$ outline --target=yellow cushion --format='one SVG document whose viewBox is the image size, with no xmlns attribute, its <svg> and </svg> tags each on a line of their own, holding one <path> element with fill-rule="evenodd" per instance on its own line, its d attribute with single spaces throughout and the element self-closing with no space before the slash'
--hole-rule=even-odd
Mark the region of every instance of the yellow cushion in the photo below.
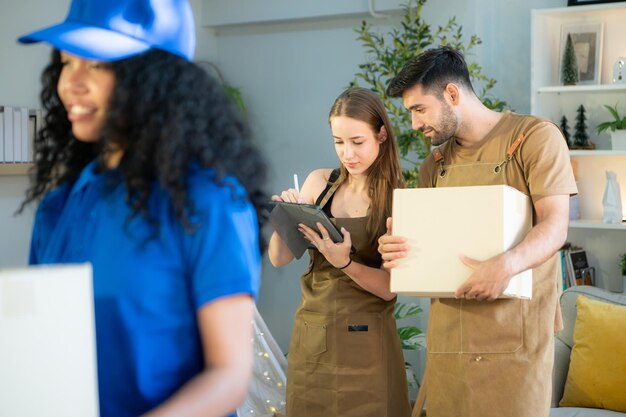
<svg viewBox="0 0 626 417">
<path fill-rule="evenodd" d="M 563 396 L 559 406 L 601 408 L 626 412 L 626 306 L 611 304 L 590 299 L 579 295 L 576 302 L 577 314 L 573 336 L 574 344 L 571 354 L 570 365 Z"/>
</svg>

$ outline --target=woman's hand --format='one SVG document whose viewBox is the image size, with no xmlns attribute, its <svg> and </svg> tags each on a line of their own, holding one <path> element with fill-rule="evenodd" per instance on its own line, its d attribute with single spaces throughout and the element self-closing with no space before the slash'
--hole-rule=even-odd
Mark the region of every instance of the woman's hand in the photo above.
<svg viewBox="0 0 626 417">
<path fill-rule="evenodd" d="M 272 201 L 284 202 L 295 203 L 304 203 L 304 200 L 301 194 L 295 189 L 291 188 L 280 193 L 280 195 L 273 195 L 271 198 Z"/>
<path fill-rule="evenodd" d="M 389 271 L 379 268 L 370 267 L 360 263 L 351 261 L 350 252 L 352 246 L 350 233 L 345 228 L 341 228 L 344 240 L 340 243 L 335 243 L 331 240 L 328 231 L 318 221 L 317 226 L 319 233 L 303 224 L 299 224 L 299 229 L 303 234 L 325 257 L 330 264 L 339 269 L 363 289 L 387 301 L 394 299 L 397 295 L 389 291 L 390 277 Z"/>
<path fill-rule="evenodd" d="M 343 226 L 341 229 L 344 239 L 342 243 L 336 243 L 332 241 L 327 230 L 322 224 L 318 222 L 317 226 L 320 231 L 319 234 L 314 230 L 303 224 L 299 224 L 299 230 L 304 236 L 308 240 L 317 248 L 334 267 L 341 268 L 347 265 L 350 261 L 351 238 L 349 233 Z"/>
<path fill-rule="evenodd" d="M 287 246 L 275 231 L 274 231 L 271 236 L 268 248 L 268 254 L 270 261 L 274 266 L 279 267 L 286 265 L 295 258 Z M 305 189 L 309 188 L 308 178 L 303 187 L 303 193 L 298 192 L 297 190 L 293 188 L 283 191 L 278 195 L 272 195 L 270 200 L 277 202 L 284 202 L 302 204 L 306 203 L 308 197 L 308 201 L 312 201 L 311 197 L 309 197 Z M 307 198 L 303 197 L 307 194 Z"/>
</svg>

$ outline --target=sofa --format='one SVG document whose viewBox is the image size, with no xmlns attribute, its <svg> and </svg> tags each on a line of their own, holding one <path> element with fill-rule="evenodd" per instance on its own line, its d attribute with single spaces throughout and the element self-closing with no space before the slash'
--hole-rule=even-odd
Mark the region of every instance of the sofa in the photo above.
<svg viewBox="0 0 626 417">
<path fill-rule="evenodd" d="M 620 305 L 626 305 L 626 294 L 609 292 L 595 287 L 587 286 L 573 286 L 564 291 L 560 298 L 564 324 L 564 329 L 555 336 L 555 358 L 553 380 L 552 407 L 549 417 L 611 417 L 626 416 L 626 413 L 594 408 L 570 407 L 558 407 L 559 402 L 563 396 L 570 363 L 570 355 L 573 345 L 573 333 L 577 315 L 576 304 L 577 296 L 582 295 L 593 300 Z M 624 355 L 624 352 L 616 352 L 616 354 Z"/>
</svg>

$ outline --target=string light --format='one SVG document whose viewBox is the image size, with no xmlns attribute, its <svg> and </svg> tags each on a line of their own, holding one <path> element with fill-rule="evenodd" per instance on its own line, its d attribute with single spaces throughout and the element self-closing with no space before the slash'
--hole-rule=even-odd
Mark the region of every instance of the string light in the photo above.
<svg viewBox="0 0 626 417">
<path fill-rule="evenodd" d="M 252 340 L 253 349 L 255 354 L 255 359 L 253 367 L 253 378 L 250 391 L 245 403 L 239 412 L 247 412 L 247 415 L 253 415 L 271 413 L 284 413 L 286 403 L 285 398 L 285 373 L 286 363 L 284 356 L 278 357 L 282 353 L 269 333 L 258 328 L 265 325 L 257 311 L 257 315 L 256 320 L 252 322 L 254 330 L 254 336 Z"/>
</svg>

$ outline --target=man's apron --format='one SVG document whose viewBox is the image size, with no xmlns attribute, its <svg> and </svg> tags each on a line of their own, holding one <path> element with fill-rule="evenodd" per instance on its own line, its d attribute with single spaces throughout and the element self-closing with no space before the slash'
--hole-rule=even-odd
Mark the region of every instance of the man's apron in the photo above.
<svg viewBox="0 0 626 417">
<path fill-rule="evenodd" d="M 460 299 L 432 299 L 427 334 L 426 408 L 428 417 L 544 417 L 548 415 L 551 391 L 551 379 L 553 359 L 553 338 L 556 292 L 555 278 L 556 266 L 553 258 L 533 270 L 533 300 L 501 299 L 491 302 Z M 434 149 L 433 155 L 438 163 L 436 187 L 491 185 L 510 185 L 528 194 L 527 184 L 510 184 L 507 180 L 507 170 L 519 168 L 509 163 L 524 137 L 520 135 L 500 161 L 480 162 L 458 165 L 446 165 L 440 149 Z"/>
<path fill-rule="evenodd" d="M 296 313 L 288 358 L 287 387 L 287 417 L 408 417 L 411 413 L 408 398 L 404 360 L 393 314 L 395 300 L 385 301 L 361 288 L 350 278 L 340 270 L 332 266 L 319 251 L 309 249 L 310 263 L 301 280 L 302 301 Z M 367 217 L 355 218 L 337 218 L 336 225 L 350 231 L 352 242 L 357 252 L 351 255 L 353 261 L 378 268 L 382 262 L 376 246 L 369 241 L 366 231 Z M 339 185 L 336 181 L 328 191 L 319 205 L 323 207 Z"/>
</svg>

